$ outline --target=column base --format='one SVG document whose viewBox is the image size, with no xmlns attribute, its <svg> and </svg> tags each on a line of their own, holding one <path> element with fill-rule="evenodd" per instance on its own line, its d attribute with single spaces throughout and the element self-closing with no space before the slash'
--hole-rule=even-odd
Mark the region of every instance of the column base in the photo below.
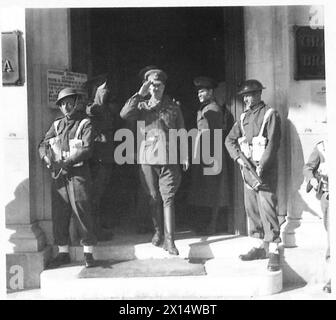
<svg viewBox="0 0 336 320">
<path fill-rule="evenodd" d="M 6 253 L 35 252 L 39 252 L 45 247 L 46 243 L 44 233 L 36 222 L 32 224 L 16 224 L 6 225 L 6 231 L 8 234 L 8 244 L 6 249 Z"/>
<path fill-rule="evenodd" d="M 7 289 L 13 291 L 17 291 L 27 289 L 40 288 L 40 275 L 50 258 L 52 251 L 51 246 L 47 246 L 42 250 L 38 252 L 24 252 L 10 253 L 6 255 L 6 279 Z"/>
</svg>

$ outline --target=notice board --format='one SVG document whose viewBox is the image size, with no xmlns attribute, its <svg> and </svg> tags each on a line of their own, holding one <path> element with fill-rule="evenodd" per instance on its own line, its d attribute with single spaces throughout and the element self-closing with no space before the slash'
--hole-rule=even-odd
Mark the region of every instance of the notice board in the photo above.
<svg viewBox="0 0 336 320">
<path fill-rule="evenodd" d="M 65 70 L 58 70 L 52 69 L 54 70 L 47 70 L 47 83 L 48 105 L 53 108 L 57 107 L 55 103 L 57 100 L 58 94 L 63 88 L 70 87 L 75 89 L 82 93 L 86 96 L 87 94 L 84 85 L 87 81 L 87 74 L 73 72 Z"/>
<path fill-rule="evenodd" d="M 322 80 L 325 79 L 325 53 L 324 30 L 323 28 L 312 28 L 309 26 L 295 26 L 295 37 L 296 57 L 295 80 L 309 80 L 318 79 Z"/>
</svg>

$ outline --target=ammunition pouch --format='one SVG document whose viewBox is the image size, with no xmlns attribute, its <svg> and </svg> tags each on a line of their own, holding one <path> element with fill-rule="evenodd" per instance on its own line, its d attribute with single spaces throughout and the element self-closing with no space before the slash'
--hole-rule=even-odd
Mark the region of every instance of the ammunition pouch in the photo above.
<svg viewBox="0 0 336 320">
<path fill-rule="evenodd" d="M 252 155 L 252 151 L 250 146 L 247 140 L 246 136 L 241 136 L 243 137 L 238 138 L 238 142 L 240 149 L 246 157 L 248 159 L 250 159 Z"/>
<path fill-rule="evenodd" d="M 258 137 L 253 137 L 252 142 L 252 160 L 255 161 L 259 162 L 261 159 L 265 151 L 267 143 L 267 139 L 265 137 L 261 136 L 256 136 Z"/>
</svg>

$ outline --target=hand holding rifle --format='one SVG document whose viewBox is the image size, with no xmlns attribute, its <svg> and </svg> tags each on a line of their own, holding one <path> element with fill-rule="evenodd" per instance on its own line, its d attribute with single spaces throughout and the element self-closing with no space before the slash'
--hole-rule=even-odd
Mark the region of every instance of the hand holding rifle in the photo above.
<svg viewBox="0 0 336 320">
<path fill-rule="evenodd" d="M 247 169 L 256 181 L 257 182 L 255 186 L 253 186 L 253 189 L 259 190 L 258 189 L 263 183 L 260 177 L 257 172 L 255 167 L 246 157 L 243 152 L 240 151 L 238 160 L 237 161 L 241 166 L 247 168 Z M 261 168 L 259 168 L 259 174 L 261 174 Z"/>
</svg>

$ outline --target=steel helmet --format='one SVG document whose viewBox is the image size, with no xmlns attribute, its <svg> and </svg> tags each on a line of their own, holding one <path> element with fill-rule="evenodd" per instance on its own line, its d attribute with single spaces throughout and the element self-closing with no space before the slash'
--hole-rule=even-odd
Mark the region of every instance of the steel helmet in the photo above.
<svg viewBox="0 0 336 320">
<path fill-rule="evenodd" d="M 61 101 L 62 100 L 67 97 L 72 96 L 76 96 L 80 94 L 76 89 L 68 87 L 63 89 L 58 93 L 58 98 L 56 102 L 56 105 L 59 105 Z"/>
<path fill-rule="evenodd" d="M 238 95 L 242 95 L 243 94 L 258 91 L 262 91 L 260 90 L 266 89 L 259 81 L 254 79 L 252 79 L 244 81 L 240 88 L 239 92 L 238 90 Z"/>
</svg>

